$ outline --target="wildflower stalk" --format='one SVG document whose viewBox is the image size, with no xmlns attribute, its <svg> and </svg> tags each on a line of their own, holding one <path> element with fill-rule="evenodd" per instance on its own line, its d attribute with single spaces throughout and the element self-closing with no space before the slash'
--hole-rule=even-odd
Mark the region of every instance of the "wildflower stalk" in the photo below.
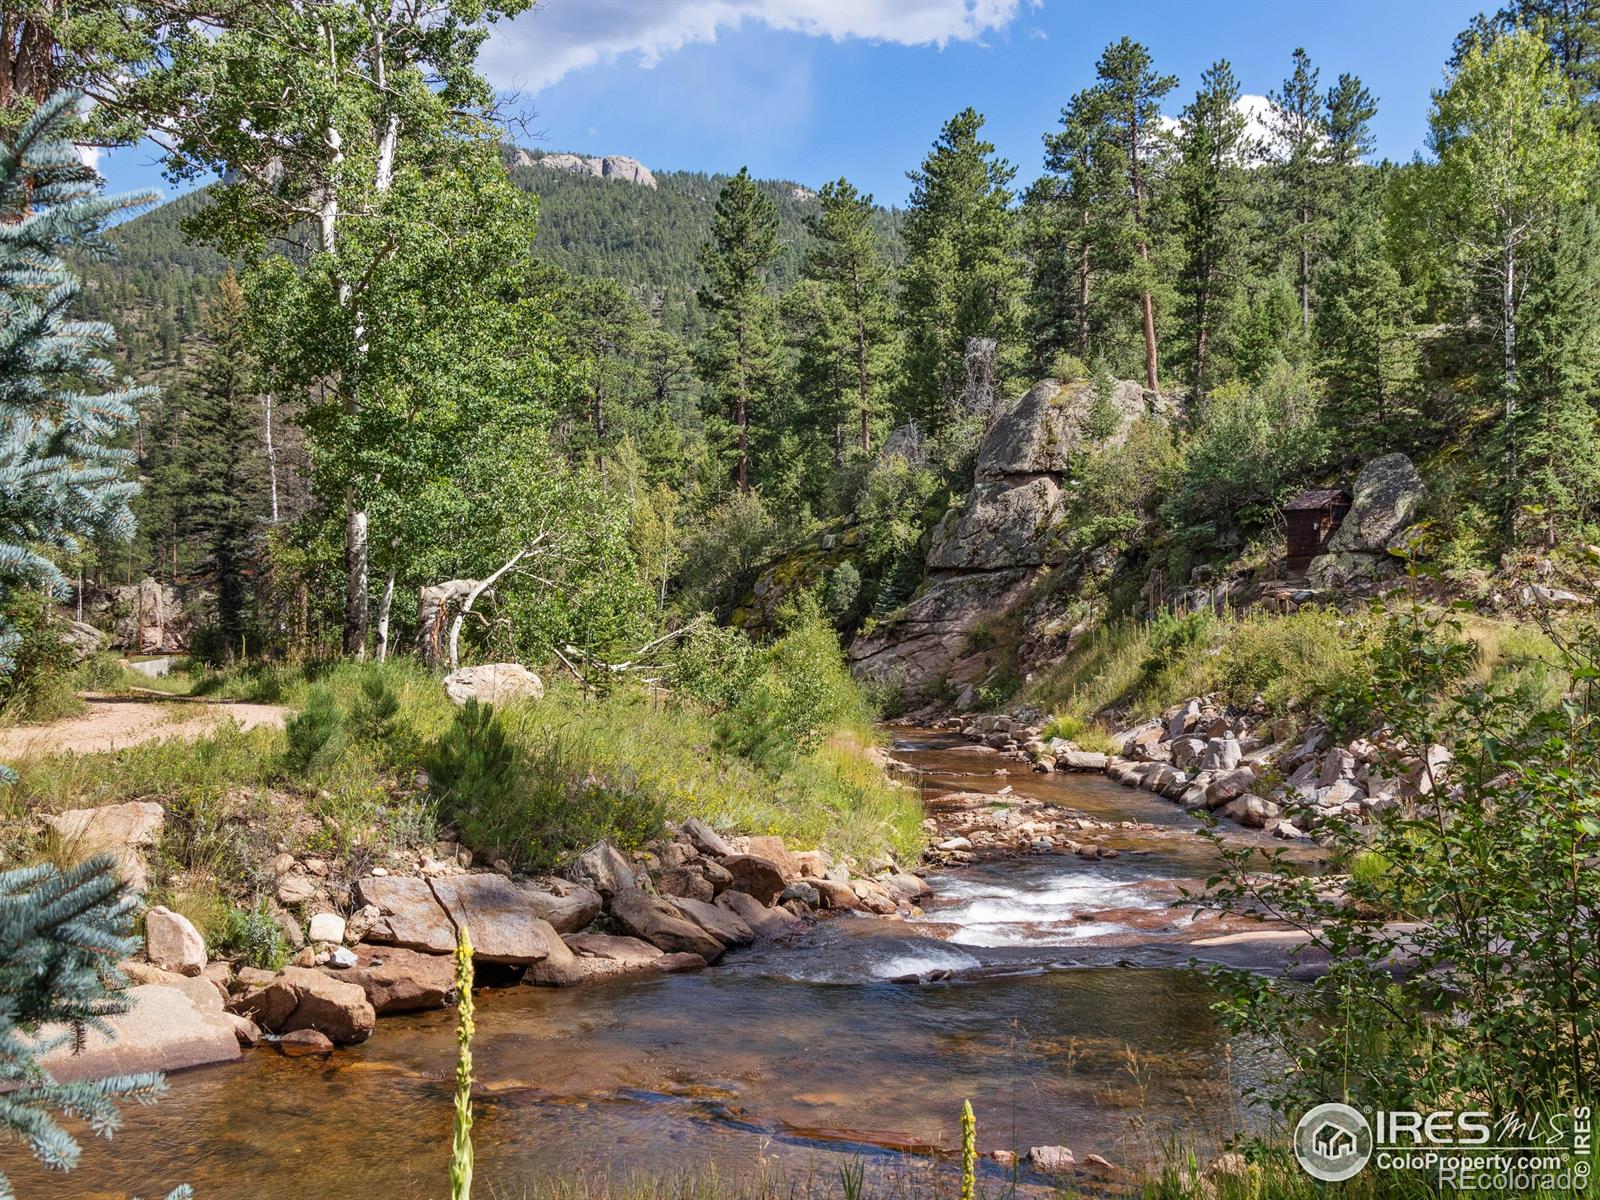
<svg viewBox="0 0 1600 1200">
<path fill-rule="evenodd" d="M 458 994 L 456 1087 L 453 1140 L 450 1172 L 452 1200 L 470 1200 L 474 1157 L 470 1133 L 473 1121 L 471 1104 L 472 1068 L 471 1042 L 474 1033 L 473 978 L 473 949 L 468 930 L 463 926 L 460 931 L 455 956 L 455 984 Z"/>
</svg>

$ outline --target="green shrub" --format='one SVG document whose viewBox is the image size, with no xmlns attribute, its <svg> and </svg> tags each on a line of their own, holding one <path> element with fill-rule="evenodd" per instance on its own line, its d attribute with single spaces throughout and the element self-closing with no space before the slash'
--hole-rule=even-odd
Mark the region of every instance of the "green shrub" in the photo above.
<svg viewBox="0 0 1600 1200">
<path fill-rule="evenodd" d="M 1547 709 L 1529 712 L 1515 697 L 1471 678 L 1476 652 L 1447 617 L 1416 609 L 1386 618 L 1361 691 L 1360 707 L 1390 728 L 1393 753 L 1378 765 L 1391 778 L 1406 772 L 1403 748 L 1443 744 L 1455 753 L 1444 785 L 1433 788 L 1425 804 L 1400 803 L 1378 814 L 1370 831 L 1332 822 L 1319 831 L 1335 856 L 1350 862 L 1349 904 L 1273 855 L 1216 843 L 1225 866 L 1210 901 L 1225 912 L 1272 912 L 1310 936 L 1277 978 L 1224 968 L 1213 973 L 1224 997 L 1217 1010 L 1237 1035 L 1276 1038 L 1290 1059 L 1256 1098 L 1288 1117 L 1334 1094 L 1359 1107 L 1484 1109 L 1494 1121 L 1506 1114 L 1553 1113 L 1590 1101 L 1600 1069 L 1600 1032 L 1592 1017 L 1600 1003 L 1600 940 L 1592 915 L 1600 909 L 1600 874 L 1578 866 L 1594 854 L 1600 831 L 1600 723 L 1595 695 L 1600 632 L 1584 629 L 1569 650 L 1579 693 Z M 1328 956 L 1311 979 L 1298 972 L 1302 953 Z M 1425 917 L 1399 930 L 1391 922 L 1397 912 Z"/>
<path fill-rule="evenodd" d="M 517 788 L 518 756 L 493 706 L 473 700 L 460 707 L 449 729 L 432 748 L 424 762 L 431 790 L 445 805 L 449 820 L 469 819 L 476 808 L 498 811 L 508 806 Z"/>
<path fill-rule="evenodd" d="M 217 953 L 236 956 L 245 965 L 276 971 L 288 961 L 291 949 L 263 899 L 251 908 L 232 907 L 226 914 L 222 931 L 212 947 Z"/>
<path fill-rule="evenodd" d="M 760 652 L 752 678 L 734 705 L 724 711 L 719 722 L 720 743 L 773 774 L 780 774 L 797 757 L 812 753 L 830 733 L 841 728 L 863 728 L 873 719 L 864 697 L 845 667 L 837 636 L 812 596 L 797 601 L 783 616 L 788 630 L 774 643 Z"/>
<path fill-rule="evenodd" d="M 0 615 L 0 622 L 16 640 L 9 649 L 15 665 L 11 671 L 0 674 L 0 718 L 9 723 L 48 721 L 81 711 L 82 705 L 76 694 L 75 654 L 72 646 L 61 636 L 58 620 L 47 597 L 31 591 L 11 591 Z"/>
<path fill-rule="evenodd" d="M 77 665 L 74 683 L 76 687 L 85 690 L 107 691 L 121 688 L 125 683 L 124 667 L 121 659 L 115 655 L 102 651 L 91 656 Z"/>
<path fill-rule="evenodd" d="M 822 600 L 823 607 L 836 622 L 842 620 L 853 611 L 860 594 L 862 581 L 860 572 L 853 563 L 846 561 L 837 566 L 828 576 L 824 589 Z"/>
<path fill-rule="evenodd" d="M 1217 660 L 1217 685 L 1231 702 L 1243 704 L 1260 694 L 1271 712 L 1281 713 L 1313 706 L 1355 678 L 1364 677 L 1368 669 L 1365 622 L 1345 619 L 1336 610 L 1308 607 L 1286 616 L 1254 615 L 1230 627 Z"/>
<path fill-rule="evenodd" d="M 309 778 L 329 766 L 345 743 L 344 717 L 330 689 L 318 686 L 312 689 L 302 710 L 285 723 L 286 742 L 282 763 L 284 774 L 295 779 Z"/>
<path fill-rule="evenodd" d="M 669 665 L 668 682 L 679 695 L 703 705 L 715 713 L 734 705 L 744 693 L 756 668 L 756 648 L 747 635 L 737 629 L 715 625 L 707 621 L 699 625 L 680 641 Z"/>
</svg>

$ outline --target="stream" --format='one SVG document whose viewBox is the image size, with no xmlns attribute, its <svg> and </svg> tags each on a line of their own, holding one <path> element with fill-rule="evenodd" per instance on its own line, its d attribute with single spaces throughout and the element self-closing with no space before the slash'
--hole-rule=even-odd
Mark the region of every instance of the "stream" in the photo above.
<svg viewBox="0 0 1600 1200">
<path fill-rule="evenodd" d="M 476 1041 L 476 1179 L 484 1195 L 518 1196 L 574 1174 L 620 1181 L 640 1172 L 714 1172 L 723 1181 L 778 1177 L 834 1186 L 841 1168 L 906 1179 L 949 1170 L 947 1151 L 958 1144 L 961 1100 L 973 1102 L 981 1152 L 1059 1144 L 1121 1164 L 1151 1160 L 1175 1137 L 1206 1152 L 1245 1121 L 1237 1090 L 1273 1070 L 1264 1053 L 1230 1042 L 1211 1016 L 1206 981 L 1186 964 L 1197 956 L 1249 963 L 1259 946 L 1201 946 L 1208 928 L 1171 903 L 1213 866 L 1215 854 L 1176 805 L 1093 775 L 1035 775 L 949 735 L 898 730 L 893 755 L 919 769 L 930 810 L 948 793 L 1014 789 L 1103 818 L 1149 824 L 1112 833 L 1118 857 L 1096 860 L 1061 853 L 976 864 L 929 875 L 936 892 L 916 921 L 843 913 L 793 943 L 737 952 L 709 971 L 560 990 L 520 987 L 479 992 Z M 455 1048 L 452 1011 L 382 1019 L 372 1040 L 324 1061 L 248 1051 L 240 1063 L 179 1073 L 157 1106 L 130 1108 L 114 1143 L 85 1139 L 82 1166 L 69 1176 L 43 1175 L 8 1147 L 4 1166 L 21 1197 L 157 1197 L 186 1181 L 201 1199 L 436 1197 L 446 1195 Z M 1092 1171 L 1072 1181 L 1094 1187 Z"/>
</svg>

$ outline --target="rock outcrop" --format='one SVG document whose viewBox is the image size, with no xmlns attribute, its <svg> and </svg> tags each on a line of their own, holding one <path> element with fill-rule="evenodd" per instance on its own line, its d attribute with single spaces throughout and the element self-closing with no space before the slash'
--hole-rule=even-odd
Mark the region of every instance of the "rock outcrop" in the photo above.
<svg viewBox="0 0 1600 1200">
<path fill-rule="evenodd" d="M 849 653 L 856 673 L 916 692 L 938 682 L 978 683 L 987 668 L 981 657 L 968 654 L 970 637 L 980 622 L 1019 605 L 1041 569 L 1062 564 L 1069 554 L 1058 536 L 1070 501 L 1062 481 L 1075 456 L 1091 446 L 1119 445 L 1139 419 L 1173 420 L 1177 410 L 1173 402 L 1132 382 L 1119 381 L 1104 393 L 1086 380 L 1067 384 L 1047 379 L 999 406 L 980 444 L 974 482 L 962 506 L 949 511 L 931 536 L 927 559 L 928 577 L 903 610 L 856 640 Z"/>
<path fill-rule="evenodd" d="M 650 169 L 633 157 L 615 155 L 601 156 L 585 156 L 572 153 L 559 153 L 536 155 L 519 150 L 514 161 L 518 167 L 535 166 L 623 182 L 655 189 L 657 183 Z"/>
<path fill-rule="evenodd" d="M 114 630 L 114 644 L 134 654 L 157 654 L 180 653 L 187 649 L 191 623 L 178 589 L 147 576 L 136 583 L 113 588 L 109 596 L 110 622 Z"/>
<path fill-rule="evenodd" d="M 1313 587 L 1335 589 L 1394 576 L 1400 572 L 1405 551 L 1405 533 L 1415 522 L 1426 494 L 1423 482 L 1412 461 L 1403 453 L 1391 453 L 1366 463 L 1356 479 L 1350 511 L 1328 541 L 1327 552 L 1311 561 L 1306 578 Z"/>
</svg>

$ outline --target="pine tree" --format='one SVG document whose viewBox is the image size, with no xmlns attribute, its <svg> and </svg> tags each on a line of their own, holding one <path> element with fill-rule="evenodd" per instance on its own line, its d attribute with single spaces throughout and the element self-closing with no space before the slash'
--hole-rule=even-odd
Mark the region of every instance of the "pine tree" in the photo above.
<svg viewBox="0 0 1600 1200">
<path fill-rule="evenodd" d="M 904 232 L 908 256 L 901 277 L 899 311 L 905 346 L 900 402 L 903 414 L 938 429 L 956 404 L 965 381 L 967 344 L 974 339 L 994 339 L 1005 353 L 1020 326 L 1021 275 L 1017 256 L 1018 224 L 1010 208 L 1015 168 L 995 156 L 995 145 L 980 138 L 985 119 L 970 107 L 947 121 L 920 170 L 908 173 L 913 189 Z"/>
<path fill-rule="evenodd" d="M 1062 130 L 1044 135 L 1046 169 L 1052 173 L 1030 188 L 1025 210 L 1028 226 L 1026 239 L 1032 266 L 1030 298 L 1036 360 L 1041 368 L 1050 352 L 1066 349 L 1087 364 L 1094 327 L 1093 309 L 1095 278 L 1107 255 L 1109 236 L 1101 224 L 1106 214 L 1104 200 L 1119 184 L 1111 161 L 1113 148 L 1105 141 L 1101 91 L 1092 88 L 1076 94 L 1062 112 Z"/>
<path fill-rule="evenodd" d="M 184 423 L 177 448 L 175 473 L 181 489 L 176 504 L 178 521 L 196 554 L 196 576 L 216 595 L 216 626 L 224 659 L 239 652 L 248 627 L 249 580 L 255 575 L 269 503 L 265 491 L 266 473 L 259 417 L 260 410 L 255 361 L 248 341 L 247 306 L 238 280 L 230 273 L 223 277 L 204 324 L 205 343 L 186 390 Z"/>
<path fill-rule="evenodd" d="M 136 407 L 153 389 L 115 385 L 112 365 L 98 355 L 113 343 L 113 330 L 106 324 L 68 318 L 81 287 L 62 257 L 68 251 L 92 251 L 103 245 L 100 231 L 108 217 L 151 198 L 101 196 L 97 177 L 82 164 L 64 134 L 73 118 L 77 97 L 65 93 L 45 102 L 0 151 L 0 419 L 7 429 L 0 456 L 0 600 L 13 588 L 30 587 L 60 595 L 68 583 L 48 552 L 74 554 L 84 538 L 128 539 L 134 525 L 128 502 L 138 488 L 128 477 L 133 455 L 113 443 L 135 421 Z M 12 670 L 16 633 L 0 628 L 0 674 Z"/>
<path fill-rule="evenodd" d="M 741 493 L 750 491 L 750 434 L 753 410 L 766 408 L 770 404 L 774 369 L 774 307 L 768 288 L 769 273 L 778 253 L 778 220 L 773 201 L 753 182 L 747 168 L 742 168 L 721 191 L 714 214 L 711 240 L 703 247 L 701 259 L 708 280 L 699 293 L 699 302 L 714 318 L 701 355 L 701 374 L 728 411 L 736 431 L 734 479 Z"/>
<path fill-rule="evenodd" d="M 1295 260 L 1303 333 L 1309 334 L 1312 314 L 1311 291 L 1314 261 L 1321 234 L 1324 203 L 1321 191 L 1327 130 L 1323 97 L 1318 89 L 1319 73 L 1302 47 L 1293 51 L 1293 69 L 1280 90 L 1269 94 L 1270 112 L 1268 123 L 1279 165 L 1283 209 L 1290 226 L 1289 240 Z"/>
<path fill-rule="evenodd" d="M 1204 71 L 1199 90 L 1183 114 L 1179 139 L 1180 162 L 1174 177 L 1178 213 L 1177 224 L 1184 257 L 1179 280 L 1192 386 L 1203 395 L 1211 381 L 1209 366 L 1214 340 L 1236 298 L 1248 218 L 1245 164 L 1252 151 L 1246 133 L 1247 121 L 1236 105 L 1241 89 L 1225 59 Z"/>
<path fill-rule="evenodd" d="M 1514 436 L 1521 465 L 1506 501 L 1513 533 L 1518 541 L 1535 540 L 1552 547 L 1593 510 L 1600 495 L 1600 431 L 1597 427 L 1595 403 L 1600 397 L 1600 221 L 1592 207 L 1585 205 L 1568 208 L 1530 255 L 1520 334 L 1519 399 Z"/>
<path fill-rule="evenodd" d="M 831 351 L 848 359 L 856 398 L 858 447 L 864 454 L 871 450 L 871 425 L 876 412 L 884 353 L 892 335 L 892 310 L 889 297 L 888 268 L 881 255 L 872 221 L 874 210 L 872 195 L 862 195 L 844 178 L 825 184 L 817 193 L 822 212 L 807 219 L 807 227 L 816 240 L 804 264 L 804 275 L 822 286 L 831 303 L 844 317 L 831 338 Z"/>
<path fill-rule="evenodd" d="M 1159 387 L 1156 305 L 1157 282 L 1153 260 L 1153 214 L 1156 200 L 1151 191 L 1168 140 L 1161 124 L 1160 102 L 1178 84 L 1175 76 L 1158 74 L 1146 47 L 1125 37 L 1107 48 L 1096 65 L 1102 137 L 1117 153 L 1115 168 L 1125 183 L 1113 196 L 1112 222 L 1120 229 L 1119 244 L 1124 247 L 1122 269 L 1129 279 L 1140 310 L 1144 348 L 1146 386 L 1153 390 Z"/>
<path fill-rule="evenodd" d="M 1395 450 L 1411 450 L 1418 442 L 1417 413 L 1405 403 L 1406 367 L 1396 343 L 1409 315 L 1409 300 L 1398 273 L 1384 255 L 1380 229 L 1368 225 L 1336 260 L 1319 273 L 1319 288 L 1323 294 L 1315 325 L 1318 367 L 1326 383 L 1326 416 L 1340 444 L 1358 455 L 1373 455 Z"/>
<path fill-rule="evenodd" d="M 63 871 L 47 864 L 0 872 L 0 1018 L 0 1126 L 27 1144 L 34 1157 L 51 1170 L 70 1171 L 78 1162 L 81 1148 L 52 1114 L 81 1121 L 94 1132 L 109 1137 L 121 1122 L 115 1101 L 123 1098 L 149 1104 L 165 1089 L 161 1075 L 151 1073 L 69 1083 L 54 1083 L 39 1060 L 46 1052 L 64 1046 L 81 1047 L 90 1031 L 107 1032 L 106 1019 L 130 1010 L 116 964 L 136 948 L 130 931 L 138 901 L 118 880 L 113 859 L 102 855 Z M 63 1031 L 40 1041 L 39 1032 L 45 1026 L 64 1026 Z M 13 1196 L 8 1180 L 0 1173 L 0 1198 Z M 173 1193 L 169 1200 L 188 1196 L 186 1187 Z"/>
</svg>

